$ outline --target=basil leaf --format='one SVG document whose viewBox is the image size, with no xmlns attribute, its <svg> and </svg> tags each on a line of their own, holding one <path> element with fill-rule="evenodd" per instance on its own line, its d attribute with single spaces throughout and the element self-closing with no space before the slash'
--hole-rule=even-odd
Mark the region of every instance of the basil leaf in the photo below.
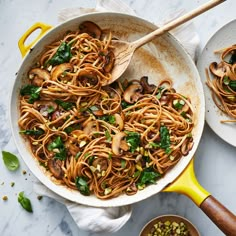
<svg viewBox="0 0 236 236">
<path fill-rule="evenodd" d="M 67 111 L 72 109 L 73 106 L 75 106 L 75 104 L 71 102 L 66 102 L 59 100 L 55 100 L 55 102 L 65 110 L 67 110 Z"/>
<path fill-rule="evenodd" d="M 19 161 L 17 157 L 13 154 L 9 152 L 3 151 L 2 150 L 2 155 L 5 166 L 11 171 L 14 171 L 18 169 L 19 167 Z"/>
<path fill-rule="evenodd" d="M 135 132 L 128 132 L 126 131 L 127 134 L 126 139 L 127 143 L 131 144 L 130 145 L 130 151 L 133 153 L 137 148 L 138 146 L 139 148 L 140 142 L 140 134 Z"/>
<path fill-rule="evenodd" d="M 53 66 L 61 64 L 67 62 L 69 62 L 72 56 L 71 52 L 71 48 L 70 45 L 65 42 L 62 42 L 61 44 L 54 55 L 47 63 Z"/>
<path fill-rule="evenodd" d="M 230 58 L 229 63 L 230 64 L 232 64 L 232 66 L 235 62 L 236 64 L 236 52 L 235 50 Z"/>
<path fill-rule="evenodd" d="M 160 146 L 161 148 L 166 149 L 170 147 L 170 136 L 168 128 L 165 126 L 161 126 L 160 129 L 160 135 L 161 139 Z"/>
<path fill-rule="evenodd" d="M 33 85 L 28 84 L 28 85 L 23 86 L 20 91 L 20 93 L 22 96 L 26 95 L 30 95 L 28 102 L 32 104 L 33 103 L 40 98 L 40 95 L 41 87 L 40 87 Z"/>
<path fill-rule="evenodd" d="M 44 130 L 43 129 L 39 129 L 37 130 L 23 130 L 19 131 L 19 133 L 27 135 L 32 135 L 39 136 L 43 134 L 44 134 Z"/>
<path fill-rule="evenodd" d="M 108 130 L 105 131 L 105 136 L 108 142 L 111 142 L 112 139 L 110 134 Z"/>
<path fill-rule="evenodd" d="M 236 81 L 235 80 L 231 80 L 229 83 L 229 87 L 233 90 L 236 91 Z"/>
<path fill-rule="evenodd" d="M 25 210 L 29 212 L 33 212 L 31 204 L 31 202 L 28 198 L 24 196 L 24 192 L 20 192 L 18 196 L 18 201 Z"/>
<path fill-rule="evenodd" d="M 131 104 L 130 104 L 124 101 L 121 101 L 121 105 L 122 109 L 125 109 L 133 105 Z"/>
<path fill-rule="evenodd" d="M 107 116 L 102 116 L 98 118 L 101 120 L 103 120 L 111 124 L 115 124 L 116 122 L 115 116 L 111 115 L 105 115 Z"/>
<path fill-rule="evenodd" d="M 77 187 L 81 194 L 88 196 L 90 195 L 90 192 L 89 187 L 85 178 L 83 177 L 79 177 L 77 176 L 75 180 L 75 183 Z"/>
</svg>

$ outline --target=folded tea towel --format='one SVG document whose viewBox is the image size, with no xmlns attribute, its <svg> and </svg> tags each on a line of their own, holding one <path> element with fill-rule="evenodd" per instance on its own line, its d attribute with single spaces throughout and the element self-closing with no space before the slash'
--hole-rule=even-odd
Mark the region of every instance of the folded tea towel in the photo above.
<svg viewBox="0 0 236 236">
<path fill-rule="evenodd" d="M 78 227 L 84 230 L 92 232 L 108 233 L 116 232 L 128 221 L 131 216 L 132 212 L 132 206 L 113 207 L 105 208 L 100 208 L 92 207 L 84 205 L 69 201 L 61 197 L 50 190 L 39 182 L 34 183 L 34 190 L 37 194 L 49 197 L 65 205 Z M 120 0 L 97 0 L 96 7 L 92 9 L 82 8 L 71 8 L 62 10 L 59 14 L 59 21 L 62 22 L 69 19 L 86 13 L 93 12 L 102 12 L 106 11 L 113 12 L 119 12 L 134 15 L 136 15 L 135 11 L 123 2 Z M 195 32 L 193 23 L 187 23 L 171 31 L 171 32 L 182 44 L 193 59 L 194 61 L 197 47 L 199 43 L 199 38 L 197 33 Z M 184 9 L 179 11 L 170 13 L 166 12 L 165 16 L 163 16 L 162 22 L 157 22 L 157 25 L 160 26 L 173 19 L 176 18 L 184 13 Z"/>
</svg>

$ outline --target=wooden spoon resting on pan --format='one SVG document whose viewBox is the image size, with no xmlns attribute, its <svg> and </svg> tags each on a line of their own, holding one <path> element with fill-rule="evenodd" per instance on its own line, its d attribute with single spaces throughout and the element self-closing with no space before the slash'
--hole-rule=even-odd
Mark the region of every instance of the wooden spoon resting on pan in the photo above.
<svg viewBox="0 0 236 236">
<path fill-rule="evenodd" d="M 188 13 L 170 22 L 154 31 L 143 37 L 133 42 L 127 42 L 118 40 L 114 40 L 113 39 L 112 44 L 114 47 L 115 63 L 112 72 L 111 80 L 107 81 L 107 84 L 110 84 L 119 78 L 125 71 L 130 63 L 132 56 L 136 49 L 149 42 L 154 38 L 163 34 L 168 31 L 173 29 L 182 24 L 186 22 L 203 13 L 208 10 L 225 1 L 227 0 L 213 0 Z"/>
</svg>

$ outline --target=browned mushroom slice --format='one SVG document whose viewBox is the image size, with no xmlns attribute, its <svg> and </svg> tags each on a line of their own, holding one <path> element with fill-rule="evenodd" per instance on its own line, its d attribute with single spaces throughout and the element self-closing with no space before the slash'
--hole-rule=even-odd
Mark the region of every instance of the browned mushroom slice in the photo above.
<svg viewBox="0 0 236 236">
<path fill-rule="evenodd" d="M 120 149 L 125 150 L 125 151 L 129 150 L 129 146 L 128 145 L 124 139 L 126 135 L 124 132 L 120 132 L 116 134 L 115 134 L 112 140 L 112 151 L 115 155 L 119 155 L 120 153 Z"/>
<path fill-rule="evenodd" d="M 50 79 L 50 75 L 49 72 L 43 69 L 39 68 L 34 68 L 30 70 L 29 74 L 29 78 L 32 79 L 32 84 L 40 87 L 44 81 L 48 80 Z"/>
<path fill-rule="evenodd" d="M 50 78 L 54 81 L 56 81 L 63 73 L 67 71 L 71 71 L 73 70 L 73 66 L 69 63 L 64 63 L 62 64 L 61 64 L 55 67 L 53 71 L 52 72 L 52 78 Z"/>
<path fill-rule="evenodd" d="M 97 128 L 97 126 L 96 121 L 91 121 L 87 123 L 84 128 L 83 131 L 85 134 L 89 135 L 93 132 L 98 131 Z"/>
<path fill-rule="evenodd" d="M 135 84 L 131 84 L 124 92 L 123 97 L 126 102 L 132 104 L 136 102 L 137 102 L 137 101 L 142 95 L 143 88 L 142 87 L 139 83 Z"/>
<path fill-rule="evenodd" d="M 219 64 L 215 62 L 212 62 L 209 67 L 210 70 L 212 74 L 213 74 L 218 77 L 223 77 L 226 71 L 226 67 L 223 62 L 219 63 Z"/>
<path fill-rule="evenodd" d="M 59 160 L 55 159 L 51 159 L 49 160 L 47 165 L 50 171 L 53 175 L 55 178 L 59 179 L 63 179 L 64 175 L 64 172 L 62 168 L 61 169 L 62 162 Z"/>
<path fill-rule="evenodd" d="M 153 84 L 150 85 L 148 82 L 148 78 L 147 76 L 143 76 L 140 80 L 140 84 L 142 85 L 144 92 L 145 93 L 150 94 L 154 92 L 156 88 L 157 87 Z"/>
<path fill-rule="evenodd" d="M 83 22 L 79 25 L 80 33 L 86 33 L 95 38 L 100 39 L 102 32 L 102 31 L 98 25 L 90 21 L 85 21 Z"/>
<path fill-rule="evenodd" d="M 183 143 L 181 147 L 181 152 L 184 156 L 188 155 L 189 151 L 192 149 L 193 145 L 193 139 L 191 138 L 187 138 Z"/>
<path fill-rule="evenodd" d="M 118 124 L 120 130 L 123 130 L 124 126 L 124 122 L 122 118 L 119 114 L 115 113 L 117 114 L 114 114 L 115 120 L 116 120 L 116 124 Z"/>
<path fill-rule="evenodd" d="M 95 85 L 98 83 L 98 79 L 96 75 L 97 74 L 95 74 L 91 72 L 85 71 L 87 70 L 81 70 L 77 78 L 78 81 L 84 85 L 82 86 Z"/>
<path fill-rule="evenodd" d="M 39 101 L 35 101 L 33 105 L 35 109 L 37 109 L 43 116 L 47 117 L 49 115 L 50 111 L 50 110 L 55 111 L 56 111 L 58 106 L 55 102 L 44 100 L 37 100 Z"/>
<path fill-rule="evenodd" d="M 105 63 L 103 67 L 104 71 L 107 73 L 109 73 L 113 68 L 115 61 L 115 56 L 113 52 L 112 51 L 108 51 L 108 52 L 105 56 Z"/>
</svg>

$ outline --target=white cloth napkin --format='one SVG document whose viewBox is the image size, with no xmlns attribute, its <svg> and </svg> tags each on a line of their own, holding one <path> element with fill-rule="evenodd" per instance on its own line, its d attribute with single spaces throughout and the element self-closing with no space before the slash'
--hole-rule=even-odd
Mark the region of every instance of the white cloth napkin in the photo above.
<svg viewBox="0 0 236 236">
<path fill-rule="evenodd" d="M 66 206 L 69 212 L 79 228 L 87 231 L 105 233 L 109 232 L 110 233 L 118 231 L 129 219 L 132 213 L 132 207 L 130 206 L 115 207 L 105 208 L 101 208 L 91 207 L 75 203 L 67 200 L 61 197 L 50 190 L 39 182 L 34 183 L 34 190 L 37 194 L 45 196 L 52 198 Z M 130 7 L 120 0 L 97 0 L 96 8 L 85 9 L 87 8 L 71 8 L 62 10 L 59 14 L 58 20 L 62 22 L 74 17 L 87 13 L 92 12 L 106 11 L 113 12 L 119 12 L 128 14 L 132 15 L 136 15 L 135 11 L 130 8 Z M 170 32 L 180 41 L 192 58 L 194 61 L 197 47 L 199 43 L 199 38 L 196 32 L 192 23 L 187 23 L 175 29 Z M 163 15 L 162 22 L 158 22 L 157 25 L 160 26 L 173 19 L 176 18 L 184 13 L 184 10 L 180 10 L 177 12 L 173 12 L 171 13 L 167 12 Z"/>
</svg>

